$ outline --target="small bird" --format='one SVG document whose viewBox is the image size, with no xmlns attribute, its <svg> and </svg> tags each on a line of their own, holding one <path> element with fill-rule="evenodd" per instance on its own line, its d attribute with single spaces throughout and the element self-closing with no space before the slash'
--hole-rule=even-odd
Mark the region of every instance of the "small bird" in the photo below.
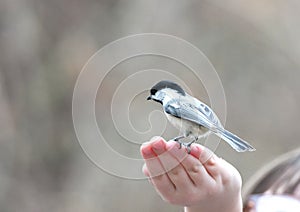
<svg viewBox="0 0 300 212">
<path fill-rule="evenodd" d="M 248 143 L 224 128 L 216 115 L 211 108 L 199 100 L 188 94 L 176 83 L 169 81 L 163 80 L 153 86 L 150 91 L 150 95 L 146 100 L 153 100 L 162 104 L 164 112 L 170 122 L 181 131 L 180 136 L 172 139 L 180 144 L 180 149 L 184 144 L 189 154 L 191 150 L 190 145 L 202 137 L 204 137 L 212 132 L 214 133 L 225 141 L 234 149 L 238 152 L 255 151 L 255 148 Z M 191 142 L 180 142 L 180 140 L 187 137 L 192 138 Z"/>
</svg>

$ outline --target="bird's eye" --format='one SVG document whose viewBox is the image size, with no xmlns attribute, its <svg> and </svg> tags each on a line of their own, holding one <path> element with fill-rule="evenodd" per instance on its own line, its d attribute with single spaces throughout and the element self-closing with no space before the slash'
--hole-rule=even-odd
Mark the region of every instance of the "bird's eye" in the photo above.
<svg viewBox="0 0 300 212">
<path fill-rule="evenodd" d="M 151 89 L 150 91 L 151 95 L 156 95 L 154 94 L 158 91 L 155 89 Z"/>
</svg>

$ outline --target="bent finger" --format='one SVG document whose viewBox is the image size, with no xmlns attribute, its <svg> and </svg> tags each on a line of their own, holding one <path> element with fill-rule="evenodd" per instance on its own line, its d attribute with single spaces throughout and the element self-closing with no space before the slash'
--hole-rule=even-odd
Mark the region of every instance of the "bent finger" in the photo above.
<svg viewBox="0 0 300 212">
<path fill-rule="evenodd" d="M 211 183 L 213 183 L 211 177 L 205 168 L 202 164 L 197 158 L 199 158 L 202 151 L 202 149 L 201 148 L 194 145 L 191 146 L 191 152 L 189 155 L 187 152 L 184 148 L 179 149 L 178 147 L 179 147 L 177 143 L 170 140 L 167 144 L 167 148 L 172 156 L 179 162 L 181 163 L 189 177 L 196 186 L 200 186 L 204 184 Z"/>
<path fill-rule="evenodd" d="M 143 157 L 145 160 L 145 164 L 146 168 L 143 168 L 144 173 L 151 178 L 151 181 L 157 190 L 165 195 L 166 195 L 170 192 L 174 192 L 175 191 L 175 187 L 171 180 L 169 178 L 164 169 L 157 156 L 153 150 L 151 144 L 157 140 L 153 141 L 145 144 L 141 146 L 141 153 Z M 162 138 L 158 138 L 159 141 Z"/>
<path fill-rule="evenodd" d="M 180 162 L 170 154 L 169 150 L 167 149 L 168 143 L 157 142 L 152 144 L 152 148 L 154 152 L 158 155 L 158 157 L 168 176 L 175 186 L 177 191 L 178 190 L 189 189 L 193 184 L 192 180 L 189 177 L 184 168 Z M 162 145 L 165 145 L 164 148 L 159 147 Z"/>
</svg>

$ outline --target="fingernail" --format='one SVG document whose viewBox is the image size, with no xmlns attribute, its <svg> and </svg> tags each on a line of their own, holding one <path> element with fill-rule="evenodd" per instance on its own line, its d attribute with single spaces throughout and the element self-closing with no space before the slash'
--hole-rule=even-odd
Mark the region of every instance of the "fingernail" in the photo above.
<svg viewBox="0 0 300 212">
<path fill-rule="evenodd" d="M 157 141 L 152 144 L 152 148 L 156 150 L 160 150 L 165 148 L 165 145 L 163 140 L 159 140 Z"/>
<path fill-rule="evenodd" d="M 141 148 L 141 152 L 143 156 L 148 158 L 149 157 L 153 156 L 154 155 L 151 149 L 151 146 L 146 146 Z"/>
</svg>

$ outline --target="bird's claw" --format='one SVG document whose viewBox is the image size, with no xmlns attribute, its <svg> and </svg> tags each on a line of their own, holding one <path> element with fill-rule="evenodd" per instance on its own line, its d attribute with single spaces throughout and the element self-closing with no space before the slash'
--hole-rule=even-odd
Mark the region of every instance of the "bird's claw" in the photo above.
<svg viewBox="0 0 300 212">
<path fill-rule="evenodd" d="M 179 145 L 179 149 L 180 149 L 183 147 L 181 146 L 185 144 L 179 141 L 174 139 L 174 141 L 178 143 Z"/>
<path fill-rule="evenodd" d="M 174 139 L 174 141 L 178 143 L 179 145 L 179 149 L 181 149 L 183 145 L 186 149 L 188 154 L 192 153 L 191 152 L 191 146 L 193 142 L 194 144 L 195 140 L 192 141 L 188 143 L 184 143 Z"/>
<path fill-rule="evenodd" d="M 189 154 L 191 153 L 191 146 L 193 142 L 194 144 L 194 141 L 193 141 L 191 142 L 190 142 L 186 144 L 185 145 L 188 155 Z"/>
</svg>

